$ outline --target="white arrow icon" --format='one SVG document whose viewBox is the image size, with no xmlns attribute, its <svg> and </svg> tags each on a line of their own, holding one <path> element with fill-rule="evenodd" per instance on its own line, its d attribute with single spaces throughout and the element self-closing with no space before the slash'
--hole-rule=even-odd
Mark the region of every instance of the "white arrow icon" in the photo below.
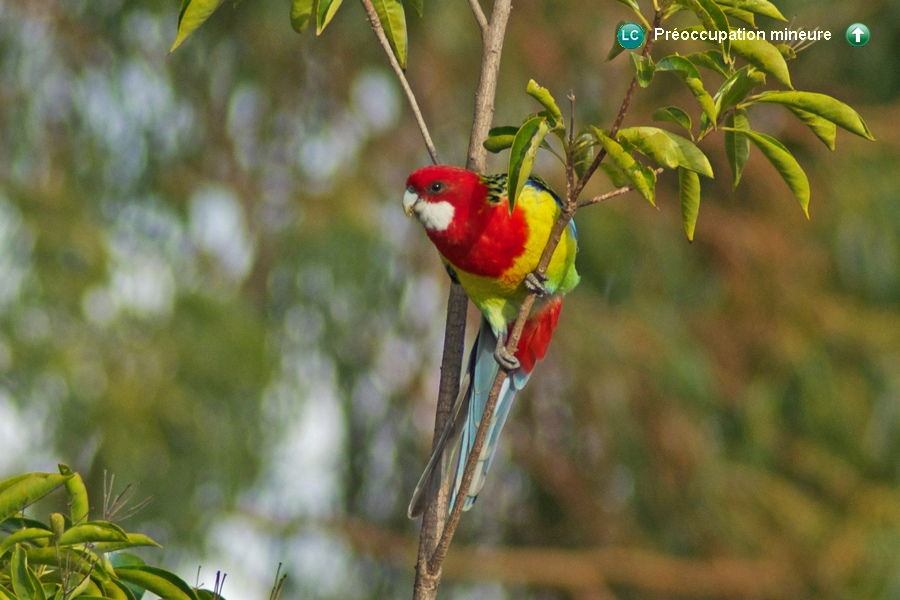
<svg viewBox="0 0 900 600">
<path fill-rule="evenodd" d="M 855 36 L 856 40 L 855 39 L 856 43 L 860 43 L 861 41 L 861 37 L 865 32 L 859 27 L 857 27 L 850 33 Z"/>
</svg>

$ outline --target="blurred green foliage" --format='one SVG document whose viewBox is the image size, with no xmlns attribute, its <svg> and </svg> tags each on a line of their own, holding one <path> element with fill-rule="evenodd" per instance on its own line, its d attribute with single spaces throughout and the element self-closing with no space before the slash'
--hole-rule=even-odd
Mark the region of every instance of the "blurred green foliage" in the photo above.
<svg viewBox="0 0 900 600">
<path fill-rule="evenodd" d="M 171 57 L 178 4 L 112 0 L 0 0 L 0 471 L 48 470 L 56 457 L 83 473 L 91 497 L 99 497 L 105 470 L 154 500 L 127 523 L 166 545 L 168 564 L 190 579 L 198 562 L 229 571 L 226 597 L 263 597 L 280 560 L 289 574 L 284 597 L 387 598 L 409 594 L 413 567 L 403 544 L 416 530 L 403 513 L 430 444 L 446 281 L 432 248 L 399 208 L 403 180 L 428 157 L 358 5 L 345 5 L 319 39 L 294 34 L 282 4 L 227 3 Z M 794 87 L 825 92 L 857 108 L 878 140 L 871 144 L 840 131 L 835 154 L 780 108 L 754 107 L 754 127 L 784 141 L 810 175 L 813 201 L 809 223 L 761 155 L 750 156 L 739 189 L 732 193 L 724 148 L 713 138 L 700 143 L 719 179 L 703 182 L 703 203 L 693 245 L 684 242 L 676 180 L 660 177 L 656 211 L 633 194 L 579 212 L 581 287 L 569 296 L 552 349 L 513 413 L 499 461 L 477 507 L 466 515 L 450 560 L 467 546 L 622 552 L 598 564 L 603 584 L 534 584 L 539 570 L 499 563 L 444 570 L 446 596 L 538 598 L 655 598 L 684 597 L 885 598 L 898 594 L 900 565 L 900 267 L 900 132 L 895 119 L 900 103 L 900 14 L 895 2 L 778 2 L 795 25 L 830 29 L 836 41 L 816 43 L 791 63 Z M 533 77 L 560 99 L 573 90 L 578 122 L 611 122 L 632 74 L 625 58 L 604 62 L 617 23 L 630 13 L 613 1 L 580 5 L 547 1 L 516 4 L 504 51 L 495 124 L 518 122 L 534 105 L 521 89 Z M 444 161 L 460 164 L 465 152 L 478 57 L 478 33 L 465 3 L 432 3 L 409 19 L 409 75 Z M 678 81 L 659 81 L 637 94 L 625 126 L 645 125 L 659 105 L 693 105 Z M 873 40 L 864 49 L 845 46 L 842 31 L 854 20 L 869 24 Z M 539 155 L 534 170 L 561 187 L 555 164 Z"/>
</svg>

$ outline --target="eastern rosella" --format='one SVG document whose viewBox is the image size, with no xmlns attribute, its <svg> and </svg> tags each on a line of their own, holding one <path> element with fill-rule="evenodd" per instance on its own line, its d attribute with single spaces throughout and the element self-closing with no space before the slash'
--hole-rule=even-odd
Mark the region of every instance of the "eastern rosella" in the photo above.
<svg viewBox="0 0 900 600">
<path fill-rule="evenodd" d="M 577 237 L 574 223 L 570 223 L 553 255 L 544 280 L 539 280 L 534 273 L 562 207 L 560 200 L 545 182 L 537 178 L 529 178 L 510 214 L 506 175 L 481 176 L 468 170 L 447 166 L 428 166 L 409 175 L 403 201 L 404 212 L 417 218 L 436 247 L 451 278 L 460 283 L 483 317 L 453 414 L 415 491 L 409 509 L 409 517 L 417 516 L 424 508 L 424 496 L 441 461 L 441 481 L 452 472 L 454 476 L 450 509 L 460 485 L 466 461 L 473 444 L 492 384 L 501 366 L 508 371 L 464 506 L 467 511 L 478 495 L 493 457 L 499 435 L 517 392 L 526 384 L 537 361 L 544 357 L 559 316 L 563 296 L 577 285 L 579 278 L 574 265 L 577 248 Z M 539 292 L 513 357 L 505 350 L 505 343 L 529 290 Z M 451 455 L 443 453 L 447 440 L 458 436 Z"/>
</svg>

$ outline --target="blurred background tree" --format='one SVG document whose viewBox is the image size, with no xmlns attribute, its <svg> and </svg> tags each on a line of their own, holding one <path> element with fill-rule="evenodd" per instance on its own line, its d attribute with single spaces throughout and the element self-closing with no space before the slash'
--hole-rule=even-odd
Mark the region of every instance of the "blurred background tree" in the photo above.
<svg viewBox="0 0 900 600">
<path fill-rule="evenodd" d="M 140 0 L 0 0 L 0 478 L 64 461 L 84 475 L 96 499 L 106 470 L 154 501 L 127 523 L 167 545 L 163 561 L 190 580 L 195 569 L 228 571 L 228 598 L 263 598 L 280 561 L 290 576 L 284 597 L 391 598 L 410 594 L 416 527 L 404 517 L 407 501 L 429 450 L 447 281 L 431 246 L 399 208 L 404 177 L 429 159 L 358 5 L 348 5 L 318 40 L 293 34 L 281 3 L 226 5 L 175 54 L 168 57 L 179 6 Z M 550 355 L 518 403 L 482 501 L 466 516 L 445 568 L 444 595 L 477 598 L 886 598 L 900 594 L 900 207 L 900 128 L 900 8 L 895 2 L 779 2 L 796 26 L 828 28 L 834 37 L 801 53 L 792 69 L 797 87 L 829 93 L 859 110 L 879 142 L 872 143 L 841 133 L 835 154 L 777 108 L 755 112 L 755 127 L 788 140 L 813 183 L 809 223 L 782 182 L 756 152 L 736 193 L 722 176 L 707 184 L 694 245 L 684 242 L 674 178 L 662 179 L 657 212 L 633 194 L 579 213 L 581 287 L 569 297 Z M 631 75 L 626 59 L 604 62 L 617 22 L 628 14 L 613 1 L 572 6 L 550 0 L 516 4 L 507 35 L 495 123 L 515 122 L 533 106 L 521 91 L 532 76 L 559 96 L 575 91 L 578 119 L 611 122 Z M 462 163 L 480 50 L 477 31 L 463 3 L 427 3 L 425 18 L 409 15 L 411 57 L 408 73 L 444 161 Z M 678 84 L 661 81 L 638 93 L 626 124 L 647 122 L 654 107 L 683 98 Z M 854 20 L 869 24 L 873 39 L 864 49 L 847 46 L 842 33 Z M 702 145 L 720 176 L 728 172 L 723 150 L 711 140 Z M 536 170 L 560 186 L 560 172 L 544 157 Z"/>
</svg>

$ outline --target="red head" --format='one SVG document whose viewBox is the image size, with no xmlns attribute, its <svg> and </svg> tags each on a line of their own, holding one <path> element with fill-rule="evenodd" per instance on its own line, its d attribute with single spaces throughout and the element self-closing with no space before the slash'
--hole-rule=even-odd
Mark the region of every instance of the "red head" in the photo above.
<svg viewBox="0 0 900 600">
<path fill-rule="evenodd" d="M 439 165 L 421 168 L 409 176 L 403 199 L 404 211 L 421 222 L 429 237 L 444 257 L 456 267 L 472 273 L 494 276 L 510 265 L 513 258 L 522 252 L 527 230 L 522 213 L 518 210 L 510 216 L 507 199 L 493 194 L 476 173 L 456 167 Z"/>
</svg>

